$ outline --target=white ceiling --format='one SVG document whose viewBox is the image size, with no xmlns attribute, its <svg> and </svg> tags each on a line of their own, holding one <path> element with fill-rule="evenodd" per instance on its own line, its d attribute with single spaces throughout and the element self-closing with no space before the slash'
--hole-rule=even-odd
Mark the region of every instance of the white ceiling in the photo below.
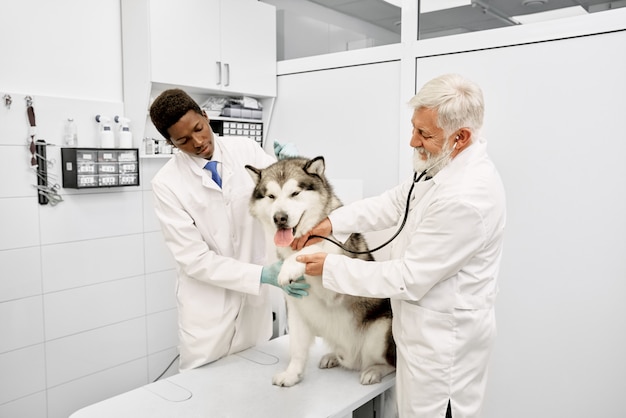
<svg viewBox="0 0 626 418">
<path fill-rule="evenodd" d="M 421 38 L 425 38 L 447 34 L 469 32 L 490 29 L 510 25 L 503 17 L 509 17 L 525 15 L 579 6 L 588 12 L 593 12 L 605 10 L 612 8 L 626 7 L 626 0 L 608 2 L 604 0 L 468 0 L 459 2 L 467 5 L 421 14 L 419 22 Z M 315 3 L 371 23 L 399 34 L 401 9 L 389 3 L 400 3 L 396 0 L 388 2 L 384 0 L 309 0 Z M 443 0 L 430 0 L 429 3 L 438 2 L 442 4 Z"/>
</svg>

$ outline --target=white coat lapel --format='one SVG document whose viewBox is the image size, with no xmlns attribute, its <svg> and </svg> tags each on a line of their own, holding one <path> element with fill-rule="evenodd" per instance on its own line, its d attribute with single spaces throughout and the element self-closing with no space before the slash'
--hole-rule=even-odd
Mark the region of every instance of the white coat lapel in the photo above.
<svg viewBox="0 0 626 418">
<path fill-rule="evenodd" d="M 196 175 L 200 177 L 202 186 L 208 188 L 212 190 L 221 191 L 218 185 L 213 181 L 209 172 L 205 172 L 204 165 L 206 162 L 206 160 L 191 156 L 187 154 L 181 152 L 179 154 L 181 158 L 181 162 L 185 165 Z"/>
<path fill-rule="evenodd" d="M 426 181 L 421 181 L 415 184 L 410 201 L 410 206 L 412 210 L 423 198 L 426 194 L 431 189 L 434 184 L 433 179 Z"/>
</svg>

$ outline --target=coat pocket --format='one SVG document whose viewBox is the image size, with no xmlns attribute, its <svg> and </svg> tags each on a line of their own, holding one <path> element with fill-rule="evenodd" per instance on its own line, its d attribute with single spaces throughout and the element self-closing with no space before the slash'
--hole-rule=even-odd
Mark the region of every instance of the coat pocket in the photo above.
<svg viewBox="0 0 626 418">
<path fill-rule="evenodd" d="M 225 320 L 224 315 L 226 308 L 226 290 L 198 280 L 184 276 L 179 278 L 177 289 L 177 293 L 179 317 L 179 327 L 192 335 L 196 331 L 219 326 L 221 322 Z"/>
<path fill-rule="evenodd" d="M 454 346 L 456 338 L 456 326 L 453 314 L 434 311 L 412 303 L 404 302 L 400 313 L 399 322 L 401 329 L 401 339 L 398 343 L 403 344 L 412 362 L 423 363 L 431 363 L 439 368 L 452 366 L 454 359 Z"/>
</svg>

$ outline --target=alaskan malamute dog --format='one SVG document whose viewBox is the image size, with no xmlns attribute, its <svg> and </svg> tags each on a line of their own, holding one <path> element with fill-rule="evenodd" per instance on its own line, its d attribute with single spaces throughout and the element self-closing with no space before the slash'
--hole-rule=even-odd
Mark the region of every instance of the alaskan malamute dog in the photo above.
<svg viewBox="0 0 626 418">
<path fill-rule="evenodd" d="M 379 383 L 383 377 L 395 370 L 396 349 L 391 331 L 392 313 L 389 299 L 375 299 L 339 294 L 322 287 L 321 276 L 305 276 L 306 282 L 310 284 L 309 295 L 302 298 L 287 297 L 287 311 L 290 339 L 290 362 L 286 370 L 273 376 L 273 385 L 292 386 L 302 380 L 309 351 L 315 336 L 321 337 L 333 351 L 322 358 L 319 364 L 319 368 L 330 368 L 340 365 L 349 369 L 361 371 L 360 380 L 362 384 Z M 320 252 L 352 254 L 325 240 L 307 247 L 296 253 L 289 246 L 294 237 L 301 236 L 322 220 L 334 209 L 342 205 L 325 176 L 324 158 L 320 156 L 310 160 L 303 158 L 288 158 L 277 162 L 264 169 L 246 166 L 256 184 L 250 203 L 250 213 L 260 220 L 276 244 L 278 257 L 285 261 L 277 280 L 283 285 L 304 275 L 305 264 L 295 261 L 297 254 Z M 346 248 L 356 251 L 369 251 L 357 257 L 367 260 L 373 260 L 363 236 L 353 233 L 345 244 Z"/>
</svg>

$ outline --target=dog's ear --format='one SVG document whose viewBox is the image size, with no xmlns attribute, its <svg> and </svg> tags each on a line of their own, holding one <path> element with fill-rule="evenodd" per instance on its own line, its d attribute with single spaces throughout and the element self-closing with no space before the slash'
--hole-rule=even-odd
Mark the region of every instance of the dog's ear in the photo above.
<svg viewBox="0 0 626 418">
<path fill-rule="evenodd" d="M 324 173 L 325 169 L 325 162 L 323 156 L 318 156 L 308 161 L 305 165 L 303 169 L 308 174 L 316 175 L 322 177 Z"/>
<path fill-rule="evenodd" d="M 246 169 L 255 183 L 256 185 L 260 181 L 261 175 L 261 170 L 249 165 L 245 165 L 245 169 Z"/>
</svg>

